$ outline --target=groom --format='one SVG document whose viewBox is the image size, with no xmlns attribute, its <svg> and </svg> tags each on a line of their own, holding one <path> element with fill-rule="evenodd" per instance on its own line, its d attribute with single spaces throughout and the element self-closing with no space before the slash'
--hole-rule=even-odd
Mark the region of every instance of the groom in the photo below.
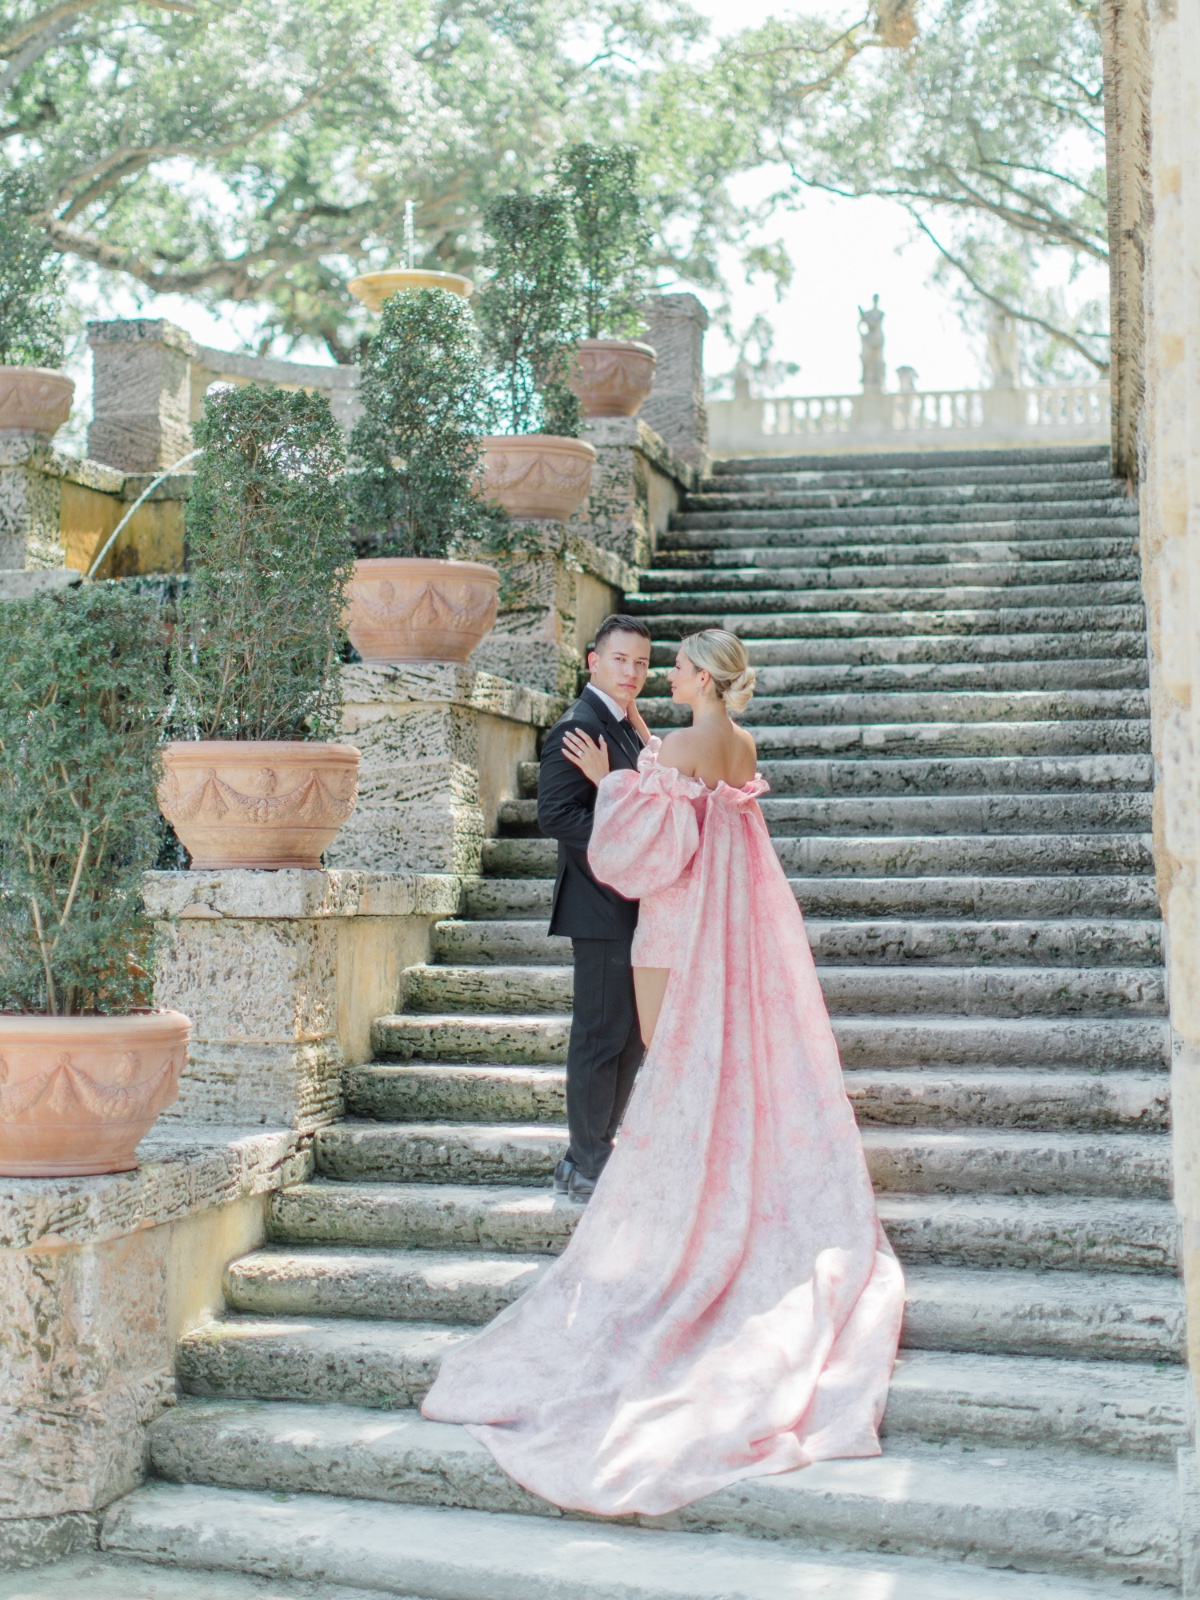
<svg viewBox="0 0 1200 1600">
<path fill-rule="evenodd" d="M 608 1157 L 643 1054 L 634 997 L 630 952 L 639 906 L 596 880 L 586 860 L 596 798 L 596 785 L 563 754 L 563 739 L 572 732 L 585 733 L 607 749 L 610 771 L 636 767 L 643 745 L 628 718 L 642 689 L 649 669 L 651 635 L 641 620 L 612 614 L 600 626 L 586 658 L 591 680 L 580 697 L 546 735 L 541 756 L 537 817 L 542 832 L 558 841 L 557 870 L 549 932 L 572 938 L 574 962 L 574 1006 L 567 1061 L 568 1152 L 555 1171 L 555 1190 L 586 1203 Z"/>
</svg>

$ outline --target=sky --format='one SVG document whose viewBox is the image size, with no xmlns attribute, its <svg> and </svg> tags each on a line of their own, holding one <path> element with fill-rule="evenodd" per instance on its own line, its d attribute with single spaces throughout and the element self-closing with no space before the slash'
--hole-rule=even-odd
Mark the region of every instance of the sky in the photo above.
<svg viewBox="0 0 1200 1600">
<path fill-rule="evenodd" d="M 845 199 L 812 192 L 799 210 L 775 213 L 765 235 L 783 239 L 796 266 L 793 281 L 778 301 L 770 284 L 738 282 L 730 255 L 730 298 L 734 328 L 744 331 L 759 311 L 775 326 L 775 359 L 797 363 L 800 370 L 785 382 L 786 391 L 797 396 L 855 393 L 860 388 L 858 310 L 878 294 L 885 314 L 884 335 L 890 387 L 898 365 L 914 366 L 919 389 L 974 388 L 986 383 L 982 349 L 965 334 L 947 291 L 930 283 L 937 253 L 896 203 L 876 198 Z M 142 301 L 110 280 L 102 303 L 92 300 L 89 315 L 164 317 L 182 326 L 202 343 L 229 350 L 247 347 L 257 332 L 253 307 L 232 307 L 226 312 L 210 310 L 182 296 L 155 296 Z M 828 0 L 691 0 L 722 36 L 776 17 L 808 11 L 838 15 L 843 7 Z M 711 375 L 731 371 L 736 350 L 716 329 L 707 336 L 706 368 Z M 83 398 L 90 389 L 90 361 L 81 347 L 68 365 Z M 751 174 L 742 180 L 750 197 L 770 183 L 769 174 Z M 322 347 L 292 352 L 295 359 L 325 362 L 331 359 Z"/>
</svg>

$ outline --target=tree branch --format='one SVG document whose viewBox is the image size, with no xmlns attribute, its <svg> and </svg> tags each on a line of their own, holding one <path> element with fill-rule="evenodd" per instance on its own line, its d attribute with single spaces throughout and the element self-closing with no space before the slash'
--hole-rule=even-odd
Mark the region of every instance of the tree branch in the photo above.
<svg viewBox="0 0 1200 1600">
<path fill-rule="evenodd" d="M 1098 357 L 1069 332 L 1045 320 L 1017 308 L 983 286 L 964 262 L 945 247 L 919 215 L 913 210 L 906 208 L 916 224 L 945 259 L 957 269 L 980 297 L 1014 320 L 1035 326 L 1073 349 L 1092 365 L 1103 376 L 1109 376 L 1110 363 Z"/>
</svg>

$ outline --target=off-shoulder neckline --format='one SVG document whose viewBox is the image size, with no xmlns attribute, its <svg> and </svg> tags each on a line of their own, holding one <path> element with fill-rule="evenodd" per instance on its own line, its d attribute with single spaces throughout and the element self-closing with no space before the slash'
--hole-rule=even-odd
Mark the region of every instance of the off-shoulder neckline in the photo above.
<svg viewBox="0 0 1200 1600">
<path fill-rule="evenodd" d="M 764 783 L 757 771 L 745 784 L 739 786 L 731 784 L 720 778 L 716 785 L 711 787 L 696 775 L 683 773 L 680 769 L 667 767 L 660 762 L 659 755 L 663 742 L 660 736 L 652 735 L 639 760 L 639 768 L 645 763 L 653 763 L 660 772 L 674 774 L 675 778 L 698 789 L 704 795 L 715 796 L 723 789 L 742 796 L 754 786 Z"/>
</svg>

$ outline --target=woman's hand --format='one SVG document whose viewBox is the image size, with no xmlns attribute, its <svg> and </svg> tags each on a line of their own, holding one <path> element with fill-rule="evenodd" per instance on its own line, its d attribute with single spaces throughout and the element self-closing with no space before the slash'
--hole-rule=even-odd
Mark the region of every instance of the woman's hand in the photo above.
<svg viewBox="0 0 1200 1600">
<path fill-rule="evenodd" d="M 630 724 L 640 739 L 643 745 L 647 745 L 651 737 L 651 733 L 635 701 L 628 708 L 627 717 Z"/>
<path fill-rule="evenodd" d="M 596 785 L 608 774 L 610 769 L 608 748 L 602 736 L 598 746 L 587 734 L 571 730 L 563 738 L 563 754 Z"/>
</svg>

